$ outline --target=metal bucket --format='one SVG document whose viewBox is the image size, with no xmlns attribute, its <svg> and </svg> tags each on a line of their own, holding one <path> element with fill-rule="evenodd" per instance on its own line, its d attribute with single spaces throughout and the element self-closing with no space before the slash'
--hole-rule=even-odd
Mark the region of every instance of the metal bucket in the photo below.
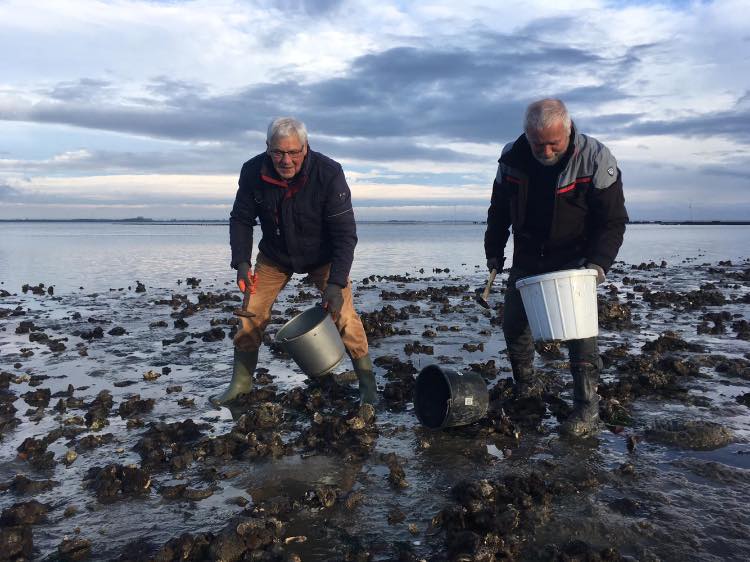
<svg viewBox="0 0 750 562">
<path fill-rule="evenodd" d="M 278 331 L 275 337 L 275 341 L 284 351 L 290 355 L 306 375 L 313 377 L 324 375 L 334 369 L 344 357 L 345 349 L 338 330 L 329 313 L 320 306 L 316 305 L 304 311 L 293 318 Z"/>
</svg>

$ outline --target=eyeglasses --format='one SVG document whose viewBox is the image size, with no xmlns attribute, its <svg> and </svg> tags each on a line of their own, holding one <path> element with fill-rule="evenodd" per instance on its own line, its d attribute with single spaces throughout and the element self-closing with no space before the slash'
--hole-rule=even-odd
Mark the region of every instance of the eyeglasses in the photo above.
<svg viewBox="0 0 750 562">
<path fill-rule="evenodd" d="M 296 150 L 292 150 L 284 151 L 276 149 L 269 149 L 268 154 L 273 158 L 279 160 L 283 159 L 284 155 L 288 155 L 291 159 L 295 159 L 301 156 L 304 152 L 305 148 L 303 148 Z"/>
</svg>

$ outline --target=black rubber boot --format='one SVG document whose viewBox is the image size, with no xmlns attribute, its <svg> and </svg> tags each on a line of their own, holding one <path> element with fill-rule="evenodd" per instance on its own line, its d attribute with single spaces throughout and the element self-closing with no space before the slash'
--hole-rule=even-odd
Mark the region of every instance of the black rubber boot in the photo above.
<svg viewBox="0 0 750 562">
<path fill-rule="evenodd" d="M 241 395 L 250 392 L 253 382 L 252 377 L 257 365 L 258 357 L 258 350 L 247 352 L 239 350 L 235 347 L 234 352 L 233 371 L 232 378 L 228 387 L 223 393 L 210 397 L 210 401 L 214 406 L 219 407 L 231 402 Z"/>
<path fill-rule="evenodd" d="M 515 398 L 528 398 L 537 397 L 542 394 L 542 387 L 541 383 L 536 376 L 533 366 L 528 364 L 517 364 L 511 363 L 514 382 L 513 389 L 513 394 Z"/>
<path fill-rule="evenodd" d="M 600 428 L 599 405 L 599 397 L 596 392 L 599 376 L 599 368 L 589 363 L 581 363 L 571 366 L 574 384 L 574 408 L 570 415 L 560 426 L 560 432 L 570 436 L 581 437 L 596 434 Z"/>
<path fill-rule="evenodd" d="M 375 405 L 377 401 L 377 388 L 373 370 L 373 365 L 369 354 L 357 359 L 352 359 L 352 363 L 359 382 L 359 386 L 360 400 L 361 404 L 366 404 Z"/>
</svg>

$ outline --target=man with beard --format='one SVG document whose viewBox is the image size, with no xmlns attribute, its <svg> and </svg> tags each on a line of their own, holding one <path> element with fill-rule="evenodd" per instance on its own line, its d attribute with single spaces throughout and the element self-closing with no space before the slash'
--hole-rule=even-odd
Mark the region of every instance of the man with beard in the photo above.
<svg viewBox="0 0 750 562">
<path fill-rule="evenodd" d="M 513 256 L 505 299 L 503 328 L 514 380 L 514 391 L 517 398 L 538 395 L 542 390 L 533 368 L 534 345 L 520 293 L 514 284 L 518 278 L 572 268 L 586 267 L 598 271 L 597 285 L 602 283 L 620 248 L 628 218 L 624 203 L 621 174 L 614 157 L 602 143 L 576 129 L 563 102 L 557 99 L 543 99 L 530 104 L 526 110 L 523 135 L 504 147 L 494 183 L 485 236 L 485 253 L 489 270 L 503 271 L 505 245 L 513 228 Z M 570 365 L 574 386 L 574 410 L 561 427 L 561 433 L 579 436 L 594 433 L 599 425 L 598 396 L 596 392 L 601 366 L 596 337 L 568 341 Z"/>
</svg>

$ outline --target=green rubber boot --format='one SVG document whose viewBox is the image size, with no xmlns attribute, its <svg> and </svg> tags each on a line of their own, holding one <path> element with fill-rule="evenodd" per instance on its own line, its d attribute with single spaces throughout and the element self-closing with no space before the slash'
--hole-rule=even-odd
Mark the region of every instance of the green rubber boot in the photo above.
<svg viewBox="0 0 750 562">
<path fill-rule="evenodd" d="M 585 363 L 571 367 L 574 384 L 574 408 L 570 415 L 560 426 L 560 433 L 574 437 L 582 437 L 594 435 L 598 432 L 601 426 L 599 412 L 599 397 L 596 392 L 599 376 L 599 369 L 591 364 Z"/>
<path fill-rule="evenodd" d="M 352 359 L 352 363 L 359 382 L 360 400 L 361 404 L 366 404 L 375 405 L 377 401 L 377 388 L 373 370 L 373 365 L 369 354 L 357 359 Z"/>
<path fill-rule="evenodd" d="M 235 347 L 234 352 L 233 371 L 232 378 L 229 385 L 225 391 L 218 395 L 211 396 L 209 400 L 215 407 L 220 407 L 234 400 L 242 394 L 248 393 L 252 388 L 253 381 L 252 377 L 257 365 L 258 357 L 258 350 L 247 352 L 239 350 Z"/>
</svg>

